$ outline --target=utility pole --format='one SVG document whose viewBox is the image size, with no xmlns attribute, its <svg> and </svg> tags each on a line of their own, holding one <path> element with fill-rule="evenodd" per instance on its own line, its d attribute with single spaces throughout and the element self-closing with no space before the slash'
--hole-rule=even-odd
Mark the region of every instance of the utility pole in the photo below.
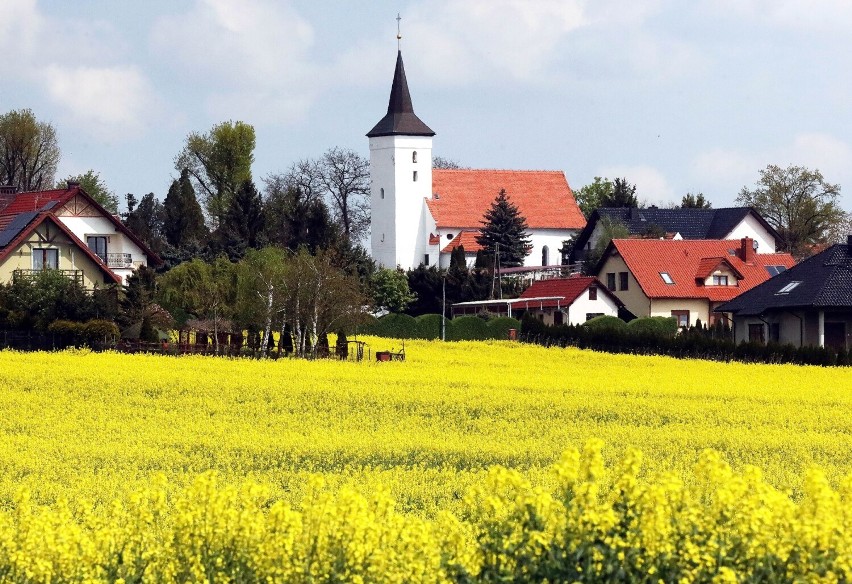
<svg viewBox="0 0 852 584">
<path fill-rule="evenodd" d="M 442 310 L 441 333 L 441 340 L 445 342 L 446 314 L 446 270 L 443 275 L 442 282 Z"/>
</svg>

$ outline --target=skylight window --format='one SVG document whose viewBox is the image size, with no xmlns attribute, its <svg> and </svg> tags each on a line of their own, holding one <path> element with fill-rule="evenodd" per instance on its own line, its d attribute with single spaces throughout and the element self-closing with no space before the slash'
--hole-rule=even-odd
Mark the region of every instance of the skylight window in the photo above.
<svg viewBox="0 0 852 584">
<path fill-rule="evenodd" d="M 786 270 L 786 267 L 782 265 L 768 265 L 764 266 L 771 277 L 777 275 Z"/>
<path fill-rule="evenodd" d="M 674 281 L 668 272 L 661 272 L 660 275 L 662 279 L 665 283 L 670 285 L 674 284 Z"/>
<path fill-rule="evenodd" d="M 780 289 L 776 294 L 787 294 L 797 287 L 801 282 L 799 281 L 792 281 Z"/>
</svg>

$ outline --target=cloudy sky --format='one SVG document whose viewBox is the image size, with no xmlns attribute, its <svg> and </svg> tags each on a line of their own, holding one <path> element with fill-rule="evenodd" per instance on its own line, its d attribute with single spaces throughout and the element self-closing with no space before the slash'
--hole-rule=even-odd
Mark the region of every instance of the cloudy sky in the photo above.
<svg viewBox="0 0 852 584">
<path fill-rule="evenodd" d="M 637 185 L 640 200 L 661 205 L 688 192 L 704 192 L 716 207 L 730 205 L 742 185 L 752 185 L 766 164 L 797 164 L 820 169 L 828 181 L 842 184 L 844 208 L 852 210 L 852 4 L 847 0 L 444 0 L 350 2 L 261 0 L 152 0 L 119 3 L 112 0 L 1 0 L 0 19 L 0 112 L 26 107 L 58 128 L 62 150 L 61 176 L 96 169 L 117 194 L 154 192 L 163 198 L 175 171 L 172 163 L 187 134 L 229 119 L 254 124 L 257 134 L 255 179 L 286 169 L 296 159 L 317 156 L 334 145 L 368 154 L 366 133 L 385 113 L 396 53 L 396 13 L 402 13 L 403 53 L 416 113 L 437 132 L 433 153 L 475 168 L 562 169 L 575 189 L 599 176 L 624 176 Z"/>
</svg>

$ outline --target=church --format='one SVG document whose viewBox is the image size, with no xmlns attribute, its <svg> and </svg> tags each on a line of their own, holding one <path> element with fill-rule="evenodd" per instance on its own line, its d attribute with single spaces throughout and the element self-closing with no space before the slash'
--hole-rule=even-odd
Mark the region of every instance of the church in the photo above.
<svg viewBox="0 0 852 584">
<path fill-rule="evenodd" d="M 432 144 L 435 133 L 414 112 L 400 50 L 397 57 L 387 113 L 368 134 L 370 155 L 371 195 L 371 255 L 381 266 L 408 270 L 422 265 L 448 268 L 452 250 L 462 245 L 470 264 L 479 248 L 476 239 L 486 212 L 502 188 L 526 219 L 531 237 L 531 249 L 524 262 L 525 267 L 557 265 L 561 263 L 560 249 L 564 241 L 577 234 L 587 224 L 562 171 L 467 169 L 438 169 L 432 167 Z"/>
</svg>

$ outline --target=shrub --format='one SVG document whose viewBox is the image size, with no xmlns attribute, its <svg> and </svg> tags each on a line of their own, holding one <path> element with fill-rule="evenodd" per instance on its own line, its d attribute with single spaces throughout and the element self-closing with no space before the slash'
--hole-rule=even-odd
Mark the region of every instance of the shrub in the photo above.
<svg viewBox="0 0 852 584">
<path fill-rule="evenodd" d="M 447 340 L 483 340 L 489 338 L 489 331 L 487 322 L 477 316 L 463 316 L 453 319 L 451 330 L 451 336 L 448 332 Z"/>
<path fill-rule="evenodd" d="M 635 319 L 627 324 L 627 329 L 631 334 L 644 335 L 659 338 L 671 338 L 675 336 L 678 330 L 677 321 L 674 317 L 665 317 L 658 316 L 654 317 L 644 317 Z"/>
<path fill-rule="evenodd" d="M 372 327 L 369 333 L 377 336 L 404 339 L 416 338 L 417 323 L 416 319 L 410 315 L 391 313 L 380 318 L 376 324 Z"/>
<path fill-rule="evenodd" d="M 120 334 L 120 331 L 117 325 L 112 321 L 101 319 L 92 319 L 82 325 L 82 333 L 87 339 L 100 341 L 117 339 Z"/>
<path fill-rule="evenodd" d="M 509 330 L 514 329 L 519 332 L 521 328 L 521 322 L 517 319 L 509 317 L 496 317 L 488 321 L 487 325 L 489 333 L 489 337 L 494 339 L 505 340 L 509 338 Z"/>
<path fill-rule="evenodd" d="M 584 323 L 582 326 L 592 331 L 609 332 L 616 332 L 620 333 L 626 331 L 627 323 L 619 318 L 613 316 L 603 315 L 591 319 Z"/>
<path fill-rule="evenodd" d="M 48 325 L 47 330 L 52 333 L 65 336 L 74 337 L 81 335 L 83 331 L 83 323 L 66 320 L 57 320 Z"/>
<path fill-rule="evenodd" d="M 441 326 L 442 318 L 445 322 L 445 330 L 446 338 L 450 338 L 450 329 L 452 321 L 448 319 L 443 319 L 440 314 L 426 314 L 416 317 L 416 338 L 430 340 L 441 339 Z"/>
</svg>

